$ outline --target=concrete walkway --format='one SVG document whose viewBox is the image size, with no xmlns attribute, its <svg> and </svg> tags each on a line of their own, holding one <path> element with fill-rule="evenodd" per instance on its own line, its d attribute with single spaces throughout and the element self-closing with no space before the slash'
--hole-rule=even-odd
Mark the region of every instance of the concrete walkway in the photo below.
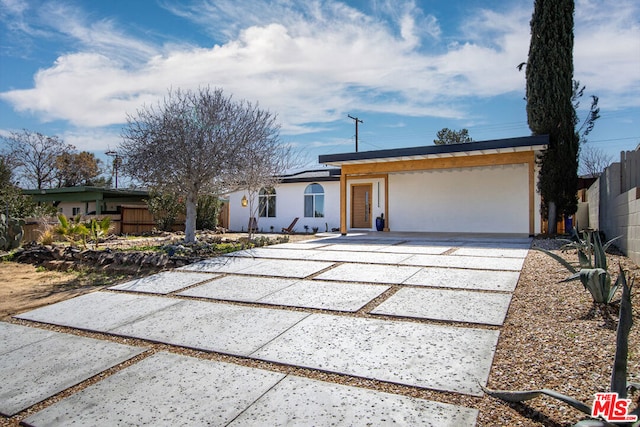
<svg viewBox="0 0 640 427">
<path fill-rule="evenodd" d="M 254 249 L 208 260 L 24 313 L 17 318 L 57 325 L 328 372 L 441 391 L 481 396 L 480 384 L 486 385 L 497 340 L 531 240 L 525 238 L 486 236 L 444 236 L 380 233 L 367 235 L 341 236 Z M 293 376 L 276 372 L 162 352 L 140 357 L 146 349 L 6 323 L 0 323 L 0 413 L 10 416 L 137 355 L 139 361 L 25 419 L 29 425 L 113 425 L 126 424 L 145 425 L 208 424 L 219 425 L 380 425 L 389 424 L 453 426 L 475 425 L 477 410 Z"/>
</svg>

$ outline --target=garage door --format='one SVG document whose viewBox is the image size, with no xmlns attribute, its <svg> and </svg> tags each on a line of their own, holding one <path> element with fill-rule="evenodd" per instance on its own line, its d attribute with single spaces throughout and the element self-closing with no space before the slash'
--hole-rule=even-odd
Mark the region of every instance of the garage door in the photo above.
<svg viewBox="0 0 640 427">
<path fill-rule="evenodd" d="M 529 193 L 528 164 L 501 166 L 437 170 L 389 174 L 389 226 L 392 231 L 498 233 L 529 233 Z"/>
</svg>

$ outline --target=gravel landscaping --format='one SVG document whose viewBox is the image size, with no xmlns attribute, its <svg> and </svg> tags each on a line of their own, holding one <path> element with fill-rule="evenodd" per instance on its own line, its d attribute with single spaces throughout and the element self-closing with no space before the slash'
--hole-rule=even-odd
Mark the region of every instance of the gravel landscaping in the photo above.
<svg viewBox="0 0 640 427">
<path fill-rule="evenodd" d="M 590 295 L 579 282 L 558 283 L 569 275 L 567 271 L 555 261 L 543 253 L 531 250 L 526 259 L 504 325 L 499 328 L 500 336 L 487 387 L 494 389 L 526 390 L 550 388 L 578 399 L 590 405 L 596 392 L 608 391 L 615 348 L 615 332 L 618 316 L 618 306 L 615 302 L 610 306 L 594 306 Z M 479 409 L 477 426 L 568 426 L 585 417 L 578 411 L 547 397 L 540 397 L 522 404 L 508 404 L 487 396 L 477 397 L 422 389 L 283 365 L 274 363 L 186 349 L 139 340 L 116 337 L 105 334 L 84 332 L 68 328 L 43 325 L 12 319 L 11 322 L 58 331 L 104 339 L 131 345 L 144 345 L 151 350 L 38 404 L 9 419 L 0 418 L 0 425 L 16 426 L 31 414 L 158 351 L 167 351 L 207 359 L 225 361 L 305 377 L 388 392 Z M 628 381 L 640 382 L 640 329 L 640 301 L 637 286 L 632 291 L 635 325 L 631 330 L 629 348 Z M 628 258 L 610 253 L 609 265 L 615 279 L 619 264 L 634 276 L 640 271 Z M 373 317 L 368 311 L 398 290 L 394 287 L 379 298 L 350 316 Z M 534 245 L 556 250 L 560 246 L 553 240 L 536 239 Z M 631 395 L 633 408 L 640 403 L 640 394 Z M 567 260 L 575 260 L 576 254 L 562 254 Z M 317 309 L 294 309 L 309 312 L 323 312 Z M 486 325 L 486 329 L 499 329 Z"/>
</svg>

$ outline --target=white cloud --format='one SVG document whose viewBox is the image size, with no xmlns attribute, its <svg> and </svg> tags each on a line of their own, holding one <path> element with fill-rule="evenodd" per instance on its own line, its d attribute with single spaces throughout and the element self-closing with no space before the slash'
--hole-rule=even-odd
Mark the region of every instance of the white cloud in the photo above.
<svg viewBox="0 0 640 427">
<path fill-rule="evenodd" d="M 77 128 L 63 132 L 60 136 L 64 142 L 75 146 L 78 151 L 86 151 L 99 153 L 103 153 L 108 149 L 115 149 L 122 140 L 120 135 L 120 131 L 108 128 Z"/>
<path fill-rule="evenodd" d="M 215 46 L 187 47 L 177 44 L 157 46 L 126 34 L 110 21 L 89 22 L 84 15 L 61 8 L 52 8 L 50 26 L 78 43 L 77 51 L 60 56 L 54 64 L 36 74 L 33 88 L 4 92 L 0 96 L 17 110 L 30 112 L 45 121 L 66 120 L 77 126 L 104 126 L 123 123 L 126 115 L 164 95 L 169 87 L 194 88 L 206 84 L 223 89 L 237 98 L 260 102 L 261 106 L 277 113 L 283 125 L 283 134 L 299 134 L 323 129 L 323 125 L 343 118 L 347 111 L 391 113 L 402 115 L 459 118 L 467 116 L 465 101 L 470 97 L 489 97 L 524 90 L 524 74 L 516 71 L 516 65 L 526 60 L 529 42 L 529 24 L 532 8 L 528 1 L 498 10 L 476 10 L 460 23 L 460 34 L 443 34 L 436 17 L 421 10 L 411 1 L 394 9 L 384 3 L 379 5 L 380 15 L 370 15 L 339 2 L 305 2 L 294 7 L 289 1 L 247 3 L 227 0 L 195 3 L 189 8 L 165 4 L 166 8 L 219 35 L 223 33 L 227 40 Z M 640 39 L 638 28 L 626 14 L 637 17 L 637 7 L 631 2 L 591 2 L 584 0 L 578 6 L 597 10 L 576 13 L 576 77 L 589 87 L 629 104 L 638 105 L 638 59 L 633 50 Z M 70 17 L 67 23 L 55 24 L 62 15 Z M 612 77 L 609 68 L 620 71 Z"/>
<path fill-rule="evenodd" d="M 640 23 L 638 19 L 640 15 L 640 3 L 634 0 L 609 1 L 577 0 L 576 5 L 574 55 L 574 77 L 586 86 L 589 93 L 594 93 L 600 96 L 601 102 L 608 109 L 640 106 Z"/>
</svg>

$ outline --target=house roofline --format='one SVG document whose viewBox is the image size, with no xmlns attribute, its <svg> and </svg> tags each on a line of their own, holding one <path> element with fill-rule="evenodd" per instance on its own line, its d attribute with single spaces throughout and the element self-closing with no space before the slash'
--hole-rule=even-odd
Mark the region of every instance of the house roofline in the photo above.
<svg viewBox="0 0 640 427">
<path fill-rule="evenodd" d="M 379 162 L 399 160 L 407 160 L 446 157 L 476 155 L 521 151 L 536 151 L 545 149 L 549 143 L 549 135 L 539 135 L 504 139 L 480 141 L 476 142 L 444 145 L 437 145 L 392 149 L 324 155 L 319 155 L 319 163 L 337 166 L 349 164 Z"/>
<path fill-rule="evenodd" d="M 87 186 L 79 186 L 77 187 L 67 187 L 44 189 L 23 189 L 22 193 L 26 195 L 51 195 L 60 194 L 83 193 L 98 193 L 117 196 L 148 196 L 149 192 L 145 190 L 118 189 L 110 188 Z"/>
</svg>

